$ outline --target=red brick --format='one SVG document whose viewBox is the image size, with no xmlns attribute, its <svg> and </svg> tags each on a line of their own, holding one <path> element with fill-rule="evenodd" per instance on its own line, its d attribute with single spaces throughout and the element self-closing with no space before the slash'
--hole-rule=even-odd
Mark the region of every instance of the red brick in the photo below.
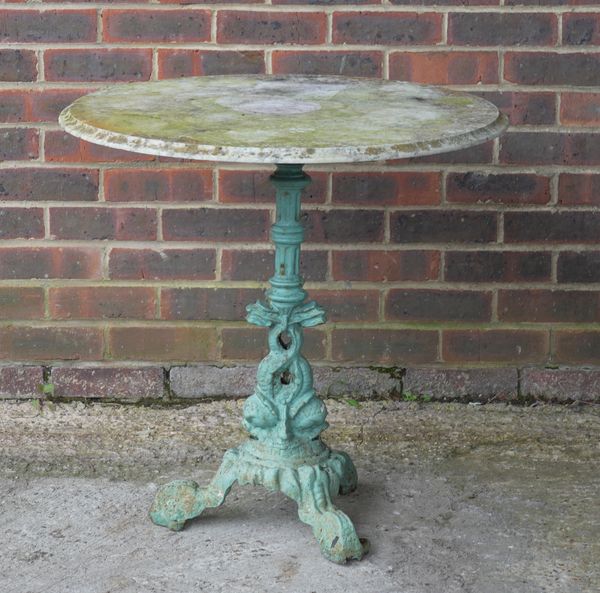
<svg viewBox="0 0 600 593">
<path fill-rule="evenodd" d="M 600 126 L 600 93 L 579 93 L 565 92 L 561 94 L 561 108 L 560 115 L 561 123 L 568 125 L 579 125 Z"/>
<path fill-rule="evenodd" d="M 153 319 L 155 315 L 155 289 L 148 287 L 97 287 L 62 287 L 49 289 L 49 309 L 51 317 L 56 319 Z"/>
<path fill-rule="evenodd" d="M 50 208 L 50 235 L 60 239 L 99 240 L 113 239 L 118 240 L 151 240 L 156 239 L 157 227 L 157 212 L 151 208 L 113 208 L 99 207 L 95 208 L 70 207 L 68 208 Z"/>
<path fill-rule="evenodd" d="M 215 328 L 179 327 L 162 326 L 158 327 L 112 327 L 109 331 L 109 342 L 111 355 L 115 360 L 166 361 L 195 361 L 216 360 L 217 338 Z"/>
<path fill-rule="evenodd" d="M 403 45 L 434 44 L 440 42 L 442 38 L 442 14 L 436 13 L 395 12 L 388 11 L 384 12 L 335 12 L 333 16 L 333 42 L 337 43 L 381 45 Z"/>
<path fill-rule="evenodd" d="M 462 165 L 469 164 L 491 164 L 493 157 L 493 140 L 488 142 L 464 149 L 454 151 L 450 152 L 412 158 L 404 160 L 399 159 L 397 160 L 388 161 L 389 164 L 415 164 L 419 165 L 428 164 L 458 164 Z"/>
<path fill-rule="evenodd" d="M 29 82 L 37 80 L 37 56 L 35 51 L 31 50 L 9 49 L 0 49 L 0 82 Z"/>
<path fill-rule="evenodd" d="M 240 288 L 162 288 L 161 293 L 161 315 L 162 319 L 191 320 L 197 319 L 204 320 L 223 320 L 236 321 L 245 319 L 247 305 L 261 299 L 264 291 L 260 289 Z"/>
<path fill-rule="evenodd" d="M 505 56 L 505 79 L 510 82 L 526 85 L 554 85 L 593 86 L 598 83 L 598 72 L 600 68 L 600 54 L 541 52 L 507 52 Z"/>
<path fill-rule="evenodd" d="M 92 279 L 101 277 L 101 253 L 98 249 L 84 248 L 42 247 L 20 247 L 16 248 L 0 248 L 0 279 L 63 278 Z"/>
<path fill-rule="evenodd" d="M 505 243 L 524 243 L 528 242 L 537 243 L 597 243 L 600 232 L 600 212 L 567 211 L 553 212 L 507 212 L 504 219 L 505 237 Z"/>
<path fill-rule="evenodd" d="M 376 282 L 385 281 L 417 281 L 434 280 L 438 278 L 440 262 L 440 253 L 436 251 L 387 251 L 379 250 L 353 251 L 333 251 L 333 280 L 366 281 Z"/>
<path fill-rule="evenodd" d="M 0 130 L 0 161 L 19 160 L 28 160 L 37 158 L 38 154 L 39 134 L 37 130 L 26 128 L 4 128 Z"/>
<path fill-rule="evenodd" d="M 83 368 L 71 367 L 56 367 L 52 369 L 51 380 L 54 387 L 54 396 L 72 398 L 102 398 L 136 400 L 147 398 L 162 398 L 164 391 L 164 373 L 162 367 L 87 367 Z"/>
<path fill-rule="evenodd" d="M 274 260 L 274 252 L 270 250 L 238 250 L 222 249 L 221 276 L 223 280 L 266 280 L 273 274 Z M 303 250 L 300 257 L 300 272 L 303 278 L 308 281 L 323 281 L 327 280 L 328 259 L 326 251 L 318 250 Z"/>
<path fill-rule="evenodd" d="M 441 181 L 441 174 L 436 172 L 337 172 L 333 174 L 332 197 L 332 202 L 354 205 L 434 205 L 440 203 Z"/>
<path fill-rule="evenodd" d="M 40 398 L 42 395 L 42 386 L 44 382 L 43 374 L 44 370 L 42 366 L 10 365 L 12 366 L 0 366 L 0 397 L 11 398 Z"/>
<path fill-rule="evenodd" d="M 42 288 L 36 287 L 0 287 L 0 319 L 16 320 L 23 319 L 39 319 L 44 317 L 44 293 Z"/>
<path fill-rule="evenodd" d="M 158 280 L 210 280 L 215 278 L 216 254 L 214 249 L 136 249 L 114 248 L 110 251 L 109 260 L 109 275 L 111 279 Z"/>
<path fill-rule="evenodd" d="M 578 46 L 585 45 L 600 45 L 600 15 L 597 13 L 565 13 L 563 16 L 563 43 L 567 45 L 574 45 Z"/>
<path fill-rule="evenodd" d="M 275 204 L 275 189 L 269 178 L 272 171 L 251 171 L 219 170 L 219 201 L 223 203 L 262 203 Z M 302 202 L 307 203 L 324 203 L 327 190 L 327 174 L 318 172 L 310 172 L 311 182 L 302 193 Z"/>
<path fill-rule="evenodd" d="M 391 4 L 403 5 L 430 6 L 430 5 L 437 6 L 477 6 L 488 5 L 492 6 L 500 4 L 500 0 L 391 0 Z M 519 3 L 527 3 L 527 0 L 521 1 L 519 0 Z M 537 3 L 541 0 L 533 0 Z"/>
<path fill-rule="evenodd" d="M 245 328 L 223 328 L 222 333 L 222 359 L 229 361 L 249 361 L 256 362 L 268 354 L 267 332 L 266 328 L 243 327 Z M 309 360 L 322 360 L 325 356 L 325 332 L 312 328 L 304 333 L 303 355 Z"/>
<path fill-rule="evenodd" d="M 552 124 L 556 123 L 556 100 L 555 93 L 550 92 L 490 91 L 482 91 L 474 93 L 490 101 L 498 107 L 503 113 L 509 117 L 511 125 L 537 125 Z"/>
<path fill-rule="evenodd" d="M 49 49 L 44 52 L 45 75 L 48 81 L 66 81 L 77 82 L 96 81 L 100 82 L 109 81 L 138 81 L 149 80 L 152 69 L 152 50 L 144 48 L 118 49 Z"/>
<path fill-rule="evenodd" d="M 332 333 L 332 357 L 334 361 L 380 363 L 398 365 L 404 365 L 408 363 L 429 363 L 436 362 L 438 357 L 438 331 L 403 329 L 334 329 Z"/>
<path fill-rule="evenodd" d="M 444 361 L 453 363 L 462 362 L 508 362 L 512 363 L 523 362 L 545 362 L 548 356 L 548 335 L 546 331 L 490 329 L 492 330 L 444 330 L 442 334 L 443 355 Z"/>
<path fill-rule="evenodd" d="M 575 323 L 600 321 L 600 293 L 593 291 L 531 290 L 501 290 L 498 294 L 498 316 L 501 321 L 546 322 L 564 322 Z"/>
<path fill-rule="evenodd" d="M 46 200 L 69 201 L 93 201 L 98 199 L 98 171 L 89 169 L 27 168 L 0 169 L 0 200 L 6 201 L 13 200 L 41 201 Z"/>
<path fill-rule="evenodd" d="M 192 169 L 120 169 L 106 170 L 104 178 L 104 193 L 106 201 L 141 201 L 146 202 L 164 201 L 168 202 L 189 201 L 202 201 L 211 200 L 213 187 L 211 170 Z"/>
<path fill-rule="evenodd" d="M 557 19 L 556 15 L 544 13 L 450 13 L 448 23 L 448 43 L 454 46 L 463 45 L 469 46 L 546 45 L 555 45 L 557 38 Z"/>
<path fill-rule="evenodd" d="M 324 51 L 274 51 L 272 57 L 272 68 L 274 74 L 296 74 L 341 75 L 357 77 L 381 77 L 382 71 L 383 53 L 378 51 Z"/>
<path fill-rule="evenodd" d="M 382 241 L 384 233 L 384 215 L 383 211 L 367 210 L 341 210 L 315 210 L 305 211 L 302 217 L 305 222 L 306 230 L 306 240 L 312 242 L 353 243 Z"/>
<path fill-rule="evenodd" d="M 486 243 L 495 242 L 497 233 L 496 212 L 477 212 L 460 210 L 416 210 L 414 211 L 401 211 L 391 213 L 390 227 L 391 233 L 390 241 L 398 243 Z"/>
<path fill-rule="evenodd" d="M 103 39 L 107 42 L 155 42 L 159 43 L 172 42 L 201 42 L 210 40 L 210 10 L 187 10 L 183 9 L 167 10 L 117 10 L 106 9 L 102 11 L 103 31 Z"/>
<path fill-rule="evenodd" d="M 600 331 L 587 330 L 579 331 L 556 330 L 554 334 L 555 352 L 553 357 L 554 361 L 559 363 L 586 364 L 598 365 L 600 361 Z"/>
<path fill-rule="evenodd" d="M 564 205 L 600 206 L 600 174 L 589 173 L 585 174 L 569 173 L 561 173 L 559 177 L 558 190 L 558 204 Z"/>
<path fill-rule="evenodd" d="M 73 101 L 89 92 L 89 89 L 44 89 L 27 93 L 30 109 L 28 120 L 35 122 L 56 122 L 61 111 Z"/>
<path fill-rule="evenodd" d="M 379 317 L 379 291 L 373 290 L 363 290 L 354 289 L 350 290 L 314 290 L 310 291 L 309 299 L 314 300 L 324 308 L 326 312 L 328 321 L 335 322 L 362 321 L 360 322 L 377 321 Z"/>
<path fill-rule="evenodd" d="M 260 12 L 223 10 L 218 12 L 217 19 L 217 43 L 272 44 L 317 44 L 325 42 L 326 26 L 326 17 L 324 13 L 273 12 Z"/>
<path fill-rule="evenodd" d="M 521 370 L 521 391 L 523 395 L 541 399 L 560 402 L 581 401 L 600 402 L 600 371 L 583 369 L 560 369 L 526 368 Z"/>
<path fill-rule="evenodd" d="M 408 53 L 400 52 L 390 54 L 390 79 L 405 80 L 419 83 L 440 84 L 490 84 L 498 82 L 498 57 L 497 52 L 487 51 L 466 52 L 454 51 L 450 52 L 434 51 Z"/>
<path fill-rule="evenodd" d="M 451 282 L 542 282 L 551 280 L 551 252 L 469 251 L 447 251 L 445 255 L 445 263 L 444 280 Z"/>
<path fill-rule="evenodd" d="M 533 174 L 517 173 L 493 174 L 482 172 L 469 172 L 467 173 L 449 173 L 447 177 L 446 195 L 449 202 L 473 204 L 478 203 L 527 204 L 547 204 L 550 199 L 550 178 Z"/>
<path fill-rule="evenodd" d="M 78 327 L 58 327 L 54 326 L 42 327 L 13 326 L 0 328 L 0 359 L 5 359 L 17 361 L 68 360 L 98 360 L 102 358 L 103 340 L 103 333 L 101 328 Z"/>
<path fill-rule="evenodd" d="M 5 43 L 15 42 L 20 43 L 58 43 L 81 42 L 96 42 L 96 10 L 89 9 L 83 10 L 48 10 L 44 11 L 34 10 L 6 10 L 0 10 L 0 42 Z"/>
<path fill-rule="evenodd" d="M 559 253 L 557 265 L 557 280 L 561 283 L 600 283 L 600 251 L 583 251 L 579 252 L 569 251 L 563 251 Z"/>
<path fill-rule="evenodd" d="M 21 91 L 10 90 L 6 91 L 0 91 L 0 121 L 5 122 L 16 122 L 29 121 L 27 114 L 27 103 L 28 93 Z"/>
<path fill-rule="evenodd" d="M 245 241 L 250 242 L 267 240 L 270 221 L 269 212 L 265 210 L 224 209 L 220 210 L 203 208 L 196 209 L 163 209 L 163 236 L 167 240 L 202 241 Z"/>
<path fill-rule="evenodd" d="M 164 79 L 188 76 L 238 74 L 261 74 L 265 72 L 264 51 L 244 51 L 232 50 L 224 51 L 218 50 L 158 49 L 158 78 Z"/>
<path fill-rule="evenodd" d="M 0 240 L 17 239 L 23 239 L 44 238 L 43 208 L 4 208 L 0 207 Z"/>
<path fill-rule="evenodd" d="M 130 152 L 124 150 L 111 148 L 81 140 L 65 132 L 57 130 L 53 131 L 46 131 L 45 142 L 45 160 L 51 162 L 98 162 L 151 161 L 156 158 L 152 155 Z"/>
<path fill-rule="evenodd" d="M 347 0 L 272 0 L 272 4 L 301 5 L 345 5 L 350 4 L 354 5 L 375 4 L 379 4 L 381 0 L 351 0 L 351 3 Z M 405 3 L 410 5 L 410 0 Z"/>
</svg>

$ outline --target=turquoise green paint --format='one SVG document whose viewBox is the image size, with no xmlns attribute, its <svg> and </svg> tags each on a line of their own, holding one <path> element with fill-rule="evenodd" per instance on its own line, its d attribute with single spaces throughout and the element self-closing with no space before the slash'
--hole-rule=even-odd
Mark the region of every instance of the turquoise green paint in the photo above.
<svg viewBox="0 0 600 593">
<path fill-rule="evenodd" d="M 302 355 L 303 329 L 325 323 L 325 311 L 313 301 L 306 301 L 307 296 L 299 270 L 300 247 L 305 235 L 300 219 L 300 194 L 310 180 L 300 165 L 279 165 L 271 178 L 276 188 L 276 221 L 272 228 L 272 238 L 275 244 L 275 268 L 265 300 L 247 306 L 247 320 L 252 324 L 269 328 L 269 353 L 258 366 L 256 390 L 245 402 L 243 424 L 251 438 L 238 447 L 227 451 L 219 470 L 206 488 L 200 488 L 196 482 L 189 480 L 177 480 L 160 488 L 150 511 L 152 522 L 176 530 L 182 529 L 186 521 L 198 516 L 206 509 L 221 506 L 234 483 L 260 485 L 270 490 L 280 491 L 297 502 L 299 518 L 311 527 L 324 556 L 334 562 L 343 563 L 351 559 L 361 559 L 368 549 L 368 542 L 358 537 L 350 518 L 334 506 L 333 496 L 352 492 L 357 487 L 357 474 L 353 463 L 347 454 L 329 449 L 318 436 L 327 427 L 325 406 L 314 391 L 311 367 Z"/>
</svg>

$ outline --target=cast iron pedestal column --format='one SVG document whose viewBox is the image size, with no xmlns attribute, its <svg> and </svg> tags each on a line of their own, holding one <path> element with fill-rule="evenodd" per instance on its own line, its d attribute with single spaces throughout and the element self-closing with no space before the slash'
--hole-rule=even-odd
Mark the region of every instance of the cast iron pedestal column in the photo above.
<svg viewBox="0 0 600 593">
<path fill-rule="evenodd" d="M 350 559 L 359 559 L 368 551 L 368 541 L 359 538 L 349 517 L 333 505 L 332 498 L 336 495 L 352 492 L 357 486 L 356 469 L 347 454 L 329 449 L 318 436 L 327 427 L 325 406 L 314 391 L 311 367 L 301 353 L 304 328 L 325 323 L 325 311 L 313 301 L 305 301 L 307 295 L 299 271 L 300 247 L 305 233 L 300 220 L 300 199 L 302 190 L 310 183 L 310 177 L 302 171 L 302 164 L 278 165 L 271 179 L 276 188 L 276 221 L 272 228 L 272 239 L 275 245 L 275 271 L 266 294 L 266 301 L 247 306 L 247 322 L 269 328 L 269 353 L 258 366 L 256 391 L 245 403 L 243 424 L 251 437 L 241 445 L 226 452 L 219 470 L 206 488 L 200 488 L 196 482 L 189 480 L 177 480 L 160 487 L 150 511 L 152 522 L 176 530 L 182 529 L 186 521 L 201 514 L 205 508 L 217 507 L 222 504 L 234 483 L 262 485 L 270 490 L 280 491 L 297 502 L 300 519 L 311 526 L 324 555 L 334 562 L 343 563 Z"/>
</svg>

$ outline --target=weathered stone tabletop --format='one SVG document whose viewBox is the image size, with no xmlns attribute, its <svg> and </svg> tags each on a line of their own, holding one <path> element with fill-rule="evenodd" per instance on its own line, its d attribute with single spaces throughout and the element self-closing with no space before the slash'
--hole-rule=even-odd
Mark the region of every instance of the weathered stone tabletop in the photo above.
<svg viewBox="0 0 600 593">
<path fill-rule="evenodd" d="M 278 164 L 272 180 L 276 188 L 276 219 L 271 235 L 275 245 L 275 267 L 265 299 L 248 306 L 247 322 L 269 328 L 269 353 L 258 366 L 256 391 L 245 402 L 243 426 L 252 437 L 240 446 L 226 452 L 221 467 L 205 489 L 192 480 L 176 480 L 159 489 L 149 515 L 155 523 L 177 531 L 207 508 L 221 506 L 234 483 L 260 485 L 270 490 L 279 490 L 298 503 L 299 519 L 311 526 L 325 557 L 338 563 L 361 558 L 368 550 L 368 541 L 358 537 L 350 518 L 333 504 L 334 495 L 351 493 L 358 486 L 355 466 L 346 453 L 329 449 L 318 435 L 327 428 L 325 405 L 314 392 L 311 367 L 301 353 L 303 329 L 325 323 L 325 311 L 307 296 L 299 270 L 300 247 L 305 235 L 300 219 L 300 196 L 310 179 L 302 170 L 303 164 L 371 161 L 439 153 L 478 144 L 500 134 L 508 123 L 493 105 L 480 98 L 436 88 L 407 83 L 334 77 L 283 77 L 215 76 L 121 85 L 80 98 L 62 112 L 59 122 L 67 131 L 90 142 L 145 153 L 202 160 Z"/>
</svg>

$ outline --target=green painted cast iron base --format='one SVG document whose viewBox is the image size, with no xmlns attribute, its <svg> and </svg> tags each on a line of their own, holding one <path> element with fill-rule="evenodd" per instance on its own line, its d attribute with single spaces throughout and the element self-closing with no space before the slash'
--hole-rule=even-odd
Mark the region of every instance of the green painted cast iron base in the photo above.
<svg viewBox="0 0 600 593">
<path fill-rule="evenodd" d="M 300 220 L 300 195 L 310 179 L 302 170 L 302 165 L 278 165 L 271 179 L 276 188 L 276 221 L 272 228 L 272 238 L 275 244 L 275 271 L 266 294 L 266 301 L 247 306 L 247 320 L 251 323 L 269 328 L 269 353 L 258 366 L 256 391 L 245 401 L 243 424 L 251 438 L 238 447 L 227 451 L 219 470 L 206 488 L 200 488 L 196 482 L 189 480 L 178 480 L 160 487 L 150 511 L 150 517 L 154 523 L 176 530 L 182 529 L 186 521 L 198 516 L 206 509 L 220 506 L 235 482 L 241 484 L 262 485 L 270 490 L 280 491 L 297 502 L 300 519 L 311 526 L 325 557 L 338 563 L 361 558 L 368 550 L 368 542 L 358 537 L 350 518 L 334 506 L 332 499 L 336 495 L 352 492 L 357 486 L 356 470 L 348 454 L 330 450 L 318 436 L 327 427 L 325 406 L 313 389 L 312 369 L 301 353 L 304 328 L 324 323 L 326 313 L 313 301 L 306 301 L 307 293 L 302 288 L 303 280 L 299 273 L 300 246 L 304 238 L 304 230 Z"/>
</svg>

